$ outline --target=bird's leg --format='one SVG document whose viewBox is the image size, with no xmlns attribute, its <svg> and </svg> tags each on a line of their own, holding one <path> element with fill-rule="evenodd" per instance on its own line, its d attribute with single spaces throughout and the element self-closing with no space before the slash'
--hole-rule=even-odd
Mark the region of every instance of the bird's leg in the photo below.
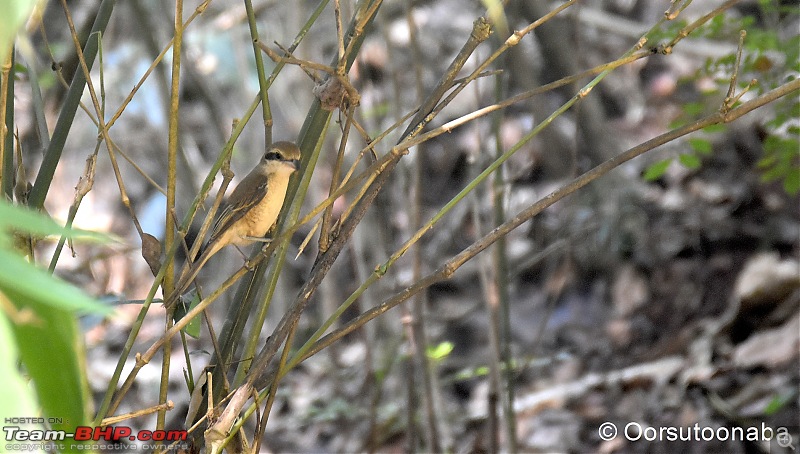
<svg viewBox="0 0 800 454">
<path fill-rule="evenodd" d="M 255 240 L 263 243 L 260 252 L 261 255 L 266 255 L 267 250 L 270 244 L 271 244 L 272 238 L 266 238 L 260 237 Z M 254 270 L 252 264 L 251 266 L 251 261 L 248 260 L 245 264 L 245 267 L 250 271 Z M 258 257 L 254 260 L 258 261 Z"/>
<path fill-rule="evenodd" d="M 250 272 L 254 271 L 255 268 L 252 262 L 241 249 L 237 246 L 235 246 L 237 250 L 242 256 L 244 260 L 244 268 L 245 268 Z"/>
</svg>

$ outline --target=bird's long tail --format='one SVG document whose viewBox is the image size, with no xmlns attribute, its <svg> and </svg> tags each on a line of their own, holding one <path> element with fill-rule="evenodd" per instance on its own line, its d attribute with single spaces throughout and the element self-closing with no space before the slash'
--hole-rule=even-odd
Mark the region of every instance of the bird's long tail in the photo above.
<svg viewBox="0 0 800 454">
<path fill-rule="evenodd" d="M 203 251 L 198 259 L 184 268 L 173 290 L 168 297 L 164 299 L 164 307 L 168 309 L 172 307 L 187 288 L 196 277 L 200 270 L 213 255 L 221 249 L 219 242 L 215 242 L 208 245 Z"/>
</svg>

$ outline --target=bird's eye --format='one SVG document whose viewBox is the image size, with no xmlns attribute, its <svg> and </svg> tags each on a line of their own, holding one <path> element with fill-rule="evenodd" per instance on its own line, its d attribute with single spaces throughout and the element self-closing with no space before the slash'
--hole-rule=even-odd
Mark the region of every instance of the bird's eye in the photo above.
<svg viewBox="0 0 800 454">
<path fill-rule="evenodd" d="M 267 160 L 280 160 L 281 158 L 280 154 L 277 152 L 271 151 L 266 153 L 265 158 Z"/>
</svg>

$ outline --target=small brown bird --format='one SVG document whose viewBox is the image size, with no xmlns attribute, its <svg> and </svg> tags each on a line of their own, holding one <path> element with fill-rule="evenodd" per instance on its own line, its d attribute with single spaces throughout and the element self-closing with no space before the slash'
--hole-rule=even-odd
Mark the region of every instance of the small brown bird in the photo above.
<svg viewBox="0 0 800 454">
<path fill-rule="evenodd" d="M 165 300 L 164 305 L 168 308 L 173 305 L 179 295 L 186 289 L 202 267 L 211 257 L 224 247 L 231 244 L 244 246 L 258 240 L 262 240 L 275 223 L 283 205 L 290 176 L 299 168 L 300 150 L 294 143 L 282 141 L 272 144 L 260 162 L 236 187 L 215 220 L 210 238 L 198 260 L 193 263 L 187 272 L 183 273 L 170 297 Z"/>
</svg>

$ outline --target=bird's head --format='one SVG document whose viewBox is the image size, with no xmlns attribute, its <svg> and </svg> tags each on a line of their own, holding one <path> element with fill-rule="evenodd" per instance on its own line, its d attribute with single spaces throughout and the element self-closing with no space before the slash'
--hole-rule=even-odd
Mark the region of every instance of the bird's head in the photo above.
<svg viewBox="0 0 800 454">
<path fill-rule="evenodd" d="M 293 142 L 281 141 L 272 144 L 266 151 L 262 162 L 266 167 L 268 173 L 275 172 L 279 172 L 291 174 L 299 168 L 301 154 L 299 149 Z"/>
</svg>

